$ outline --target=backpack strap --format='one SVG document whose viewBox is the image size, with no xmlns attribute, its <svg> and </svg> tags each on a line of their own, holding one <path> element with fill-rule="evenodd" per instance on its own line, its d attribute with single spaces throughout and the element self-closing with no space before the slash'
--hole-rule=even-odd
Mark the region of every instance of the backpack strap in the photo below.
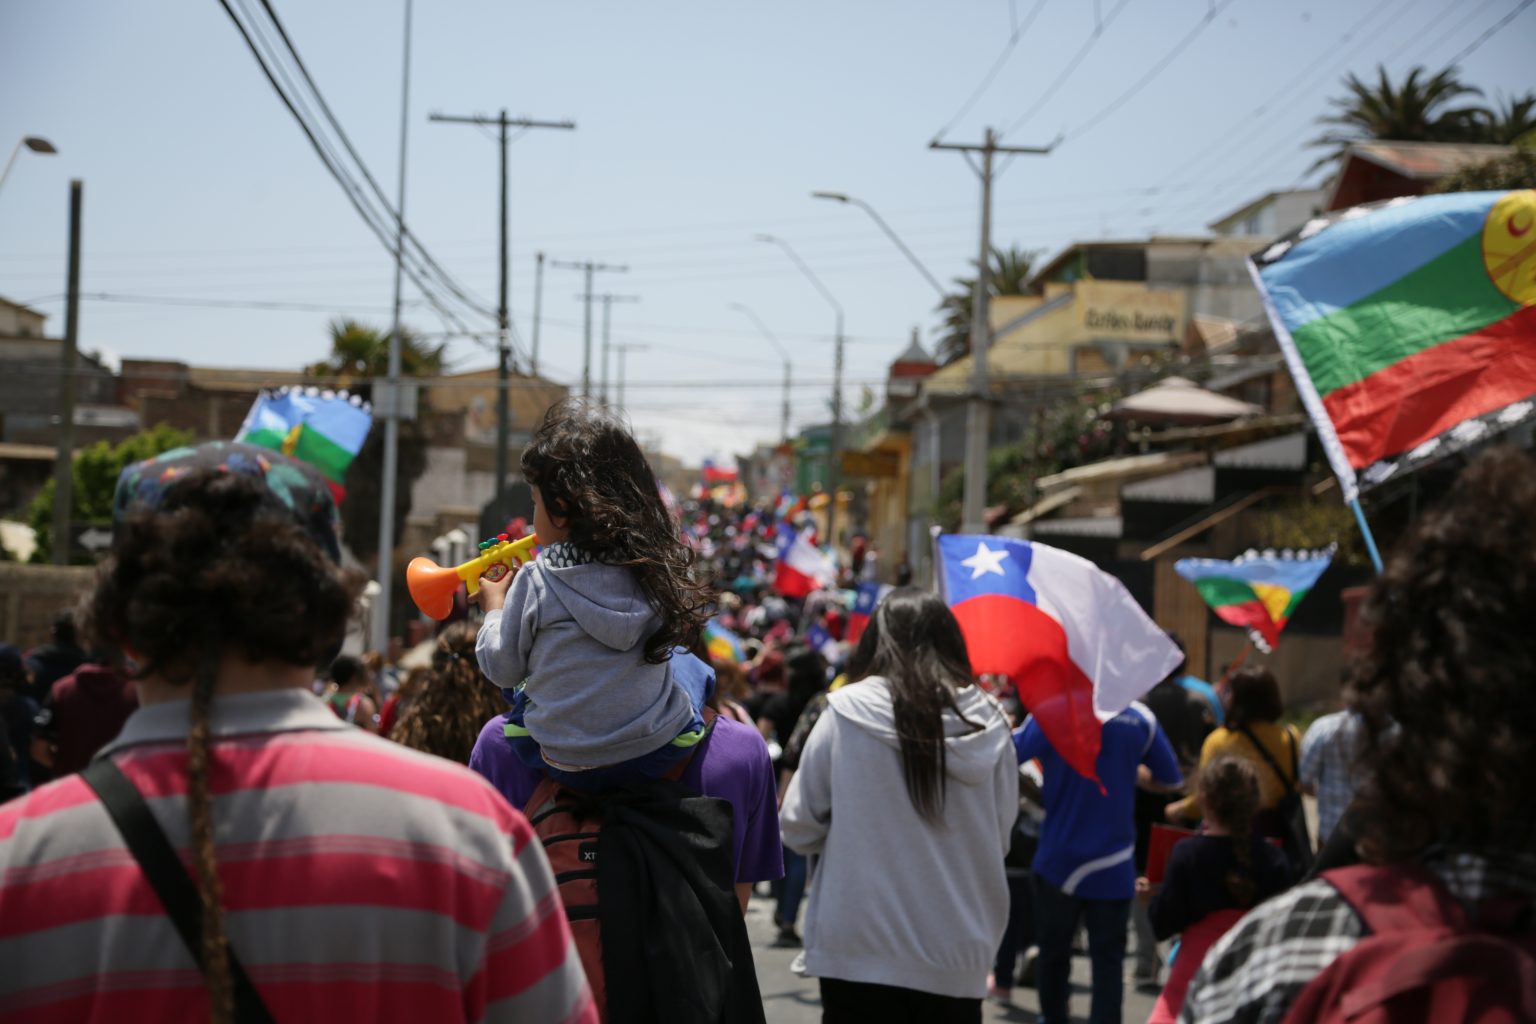
<svg viewBox="0 0 1536 1024">
<path fill-rule="evenodd" d="M 1250 743 L 1257 751 L 1261 757 L 1280 780 L 1287 796 L 1295 791 L 1294 776 L 1288 777 L 1268 750 L 1246 726 L 1238 726 L 1236 730 L 1248 739 Z M 1288 730 L 1282 727 L 1288 741 L 1290 741 L 1294 773 L 1296 767 L 1296 751 L 1294 741 Z"/>
<path fill-rule="evenodd" d="M 94 760 L 81 774 L 82 779 L 96 793 L 201 972 L 207 973 L 201 942 L 202 902 L 187 872 L 139 790 L 108 756 Z M 228 948 L 228 960 L 232 979 L 235 1019 L 240 1024 L 270 1024 L 272 1018 L 232 948 Z"/>
<path fill-rule="evenodd" d="M 1441 879 L 1420 863 L 1383 866 L 1359 865 L 1327 871 L 1320 876 L 1329 882 L 1362 920 L 1373 937 L 1399 932 L 1420 932 L 1429 941 L 1437 934 L 1445 938 L 1426 942 L 1396 954 L 1387 968 L 1340 993 L 1339 1009 L 1347 1019 L 1438 980 L 1503 973 L 1519 979 L 1520 1020 L 1536 1016 L 1536 960 L 1528 941 L 1519 946 L 1506 941 L 1519 931 L 1518 921 L 1529 901 L 1496 899 L 1484 903 L 1492 912 L 1480 920 L 1480 925 L 1494 924 L 1496 929 L 1470 928 L 1466 912 Z"/>
</svg>

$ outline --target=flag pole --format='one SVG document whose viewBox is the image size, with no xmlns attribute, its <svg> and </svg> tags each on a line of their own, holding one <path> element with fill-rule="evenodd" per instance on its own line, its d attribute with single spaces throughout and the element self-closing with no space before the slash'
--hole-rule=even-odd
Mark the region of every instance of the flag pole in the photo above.
<svg viewBox="0 0 1536 1024">
<path fill-rule="evenodd" d="M 1375 539 L 1364 514 L 1359 499 L 1355 498 L 1348 503 L 1354 514 L 1364 540 L 1370 558 L 1377 573 L 1381 574 L 1383 570 L 1383 563 Z"/>
</svg>

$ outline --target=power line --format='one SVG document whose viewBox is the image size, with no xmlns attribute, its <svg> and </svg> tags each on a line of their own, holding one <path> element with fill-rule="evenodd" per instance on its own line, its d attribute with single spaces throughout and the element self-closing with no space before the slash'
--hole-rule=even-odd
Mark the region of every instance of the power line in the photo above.
<svg viewBox="0 0 1536 1024">
<path fill-rule="evenodd" d="M 933 135 L 933 141 L 941 141 L 974 106 L 988 90 L 1009 59 L 1020 40 L 1050 0 L 1038 0 L 1022 24 L 1015 24 L 1009 38 L 992 66 L 955 115 Z"/>
<path fill-rule="evenodd" d="M 1116 111 L 1159 75 L 1164 70 L 1213 23 L 1222 10 L 1231 5 L 1234 0 L 1223 0 L 1218 4 L 1213 5 L 1190 32 L 1164 54 L 1145 74 L 1111 102 L 1075 128 L 1064 133 L 1063 140 L 1083 135 Z"/>
<path fill-rule="evenodd" d="M 1447 61 L 1447 66 L 1453 66 L 1478 49 L 1496 33 L 1533 4 L 1536 0 L 1522 0 L 1515 9 L 1510 12 L 1488 29 L 1473 42 Z"/>
<path fill-rule="evenodd" d="M 999 138 L 1012 133 L 1029 121 L 1056 93 L 1097 44 L 1104 32 L 1131 1 L 1121 0 L 1102 21 L 1099 21 L 1074 56 L 1031 107 L 1026 110 L 1020 117 L 999 134 Z"/>
</svg>

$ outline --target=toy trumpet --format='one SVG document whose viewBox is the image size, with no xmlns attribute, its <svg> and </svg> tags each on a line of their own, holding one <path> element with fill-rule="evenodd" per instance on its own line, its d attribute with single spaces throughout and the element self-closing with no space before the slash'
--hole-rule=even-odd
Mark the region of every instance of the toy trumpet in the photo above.
<svg viewBox="0 0 1536 1024">
<path fill-rule="evenodd" d="M 461 581 L 471 597 L 477 593 L 482 576 L 496 580 L 516 566 L 532 560 L 538 539 L 534 533 L 518 540 L 510 540 L 505 533 L 480 543 L 480 555 L 456 567 L 441 567 L 427 557 L 417 557 L 409 563 L 406 574 L 408 591 L 419 609 L 430 618 L 441 621 L 451 613 L 455 594 Z"/>
</svg>

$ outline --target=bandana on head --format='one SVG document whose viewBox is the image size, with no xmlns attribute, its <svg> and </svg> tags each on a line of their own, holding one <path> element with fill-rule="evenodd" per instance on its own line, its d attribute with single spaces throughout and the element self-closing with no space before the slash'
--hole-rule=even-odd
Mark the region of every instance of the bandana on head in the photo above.
<svg viewBox="0 0 1536 1024">
<path fill-rule="evenodd" d="M 178 479 L 194 471 L 209 470 L 258 478 L 334 561 L 340 561 L 340 523 L 337 508 L 325 479 L 308 465 L 274 451 L 249 444 L 215 441 L 192 447 L 177 448 L 125 468 L 119 478 L 113 501 L 114 542 L 118 537 L 123 523 L 130 512 L 161 507 L 169 487 Z"/>
</svg>

